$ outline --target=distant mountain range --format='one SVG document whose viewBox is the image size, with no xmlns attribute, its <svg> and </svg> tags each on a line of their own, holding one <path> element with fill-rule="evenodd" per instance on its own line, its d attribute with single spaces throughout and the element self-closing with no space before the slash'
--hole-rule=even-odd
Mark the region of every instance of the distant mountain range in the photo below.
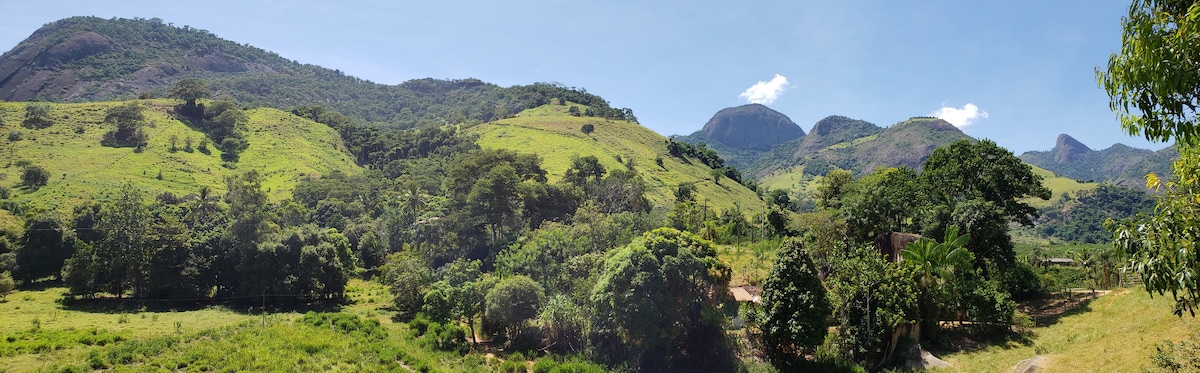
<svg viewBox="0 0 1200 373">
<path fill-rule="evenodd" d="M 878 167 L 906 166 L 917 170 L 926 158 L 938 147 L 969 137 L 949 123 L 936 118 L 916 117 L 886 128 L 864 121 L 841 116 L 829 116 L 817 122 L 808 134 L 784 115 L 759 104 L 752 104 L 720 110 L 700 131 L 677 139 L 693 143 L 703 143 L 715 150 L 729 163 L 743 170 L 744 174 L 757 178 L 782 170 L 803 166 L 801 172 L 808 175 L 822 175 L 834 167 L 850 170 L 862 175 Z"/>
<path fill-rule="evenodd" d="M 473 79 L 452 80 L 418 79 L 395 85 L 377 84 L 333 70 L 289 60 L 271 52 L 223 39 L 201 29 L 174 27 L 159 20 L 74 17 L 47 24 L 0 58 L 0 100 L 74 102 L 105 101 L 167 96 L 175 82 L 188 77 L 200 77 L 212 87 L 214 98 L 229 97 L 246 106 L 287 109 L 297 105 L 321 104 L 368 123 L 405 128 L 458 123 L 469 125 L 496 121 L 548 103 L 578 103 L 580 117 L 637 122 L 631 110 L 613 108 L 603 99 L 580 89 L 541 83 L 521 86 L 503 87 Z M 876 168 L 902 166 L 918 168 L 935 148 L 970 137 L 945 121 L 927 117 L 912 118 L 887 127 L 842 116 L 829 116 L 817 122 L 808 133 L 786 116 L 763 105 L 753 104 L 719 110 L 697 133 L 676 138 L 682 142 L 705 143 L 750 180 L 779 174 L 822 175 L 834 166 L 863 174 Z M 1168 148 L 1156 152 L 1119 145 L 1097 152 L 1063 134 L 1054 150 L 1021 155 L 1026 162 L 1078 180 L 1106 181 L 1129 186 L 1140 186 L 1145 172 L 1167 173 L 1175 150 Z"/>
<path fill-rule="evenodd" d="M 906 166 L 917 170 L 936 148 L 970 137 L 948 122 L 930 117 L 915 117 L 884 128 L 871 123 L 842 116 L 830 116 L 816 122 L 808 134 L 784 115 L 762 105 L 752 104 L 722 109 L 710 119 L 701 130 L 677 139 L 692 143 L 704 143 L 751 178 L 777 177 L 779 173 L 800 173 L 811 176 L 822 175 L 834 167 L 851 170 L 858 174 L 863 174 L 880 167 Z M 1154 151 L 1118 144 L 1100 151 L 1093 150 L 1066 134 L 1061 134 L 1053 150 L 1027 152 L 1019 156 L 1023 161 L 1063 176 L 1082 181 L 1106 182 L 1131 187 L 1143 187 L 1146 173 L 1169 174 L 1171 160 L 1178 156 L 1173 146 Z"/>
<path fill-rule="evenodd" d="M 1152 172 L 1162 176 L 1170 174 L 1171 161 L 1179 155 L 1173 146 L 1154 151 L 1135 148 L 1121 144 L 1116 144 L 1104 150 L 1093 150 L 1067 134 L 1059 134 L 1055 147 L 1048 151 L 1029 151 L 1019 157 L 1027 163 L 1038 166 L 1064 176 L 1079 180 L 1088 181 L 1105 182 L 1130 187 L 1145 187 L 1145 175 Z"/>
</svg>

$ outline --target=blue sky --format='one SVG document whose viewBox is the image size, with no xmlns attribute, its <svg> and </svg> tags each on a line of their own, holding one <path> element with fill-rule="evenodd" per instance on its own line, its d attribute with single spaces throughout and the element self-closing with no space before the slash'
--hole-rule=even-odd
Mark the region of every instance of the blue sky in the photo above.
<svg viewBox="0 0 1200 373">
<path fill-rule="evenodd" d="M 888 126 L 910 117 L 945 113 L 970 136 L 992 139 L 1015 152 L 1051 149 L 1059 132 L 1069 134 L 1096 150 L 1118 142 L 1154 150 L 1165 146 L 1123 134 L 1108 106 L 1107 96 L 1097 87 L 1094 71 L 1120 46 L 1120 21 L 1131 0 L 970 2 L 962 1 L 578 1 L 288 1 L 268 0 L 175 2 L 157 1 L 92 1 L 8 2 L 0 7 L 0 49 L 10 49 L 44 23 L 76 15 L 155 18 L 208 30 L 223 38 L 273 51 L 287 58 L 332 68 L 379 83 L 394 84 L 413 78 L 477 78 L 504 86 L 553 81 L 601 95 L 617 107 L 631 107 L 644 125 L 664 135 L 694 133 L 716 111 L 753 100 L 765 102 L 807 129 L 827 115 L 842 115 Z M 772 89 L 787 79 L 781 91 Z"/>
</svg>

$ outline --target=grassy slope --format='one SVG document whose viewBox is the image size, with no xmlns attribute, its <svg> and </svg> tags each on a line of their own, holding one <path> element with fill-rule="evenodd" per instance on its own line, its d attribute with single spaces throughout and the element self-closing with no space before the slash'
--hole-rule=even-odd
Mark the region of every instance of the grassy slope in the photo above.
<svg viewBox="0 0 1200 373">
<path fill-rule="evenodd" d="M 303 175 L 328 173 L 336 169 L 351 174 L 362 172 L 345 149 L 335 131 L 326 126 L 278 110 L 261 108 L 248 111 L 248 147 L 233 170 L 223 167 L 218 151 L 211 145 L 212 154 L 182 151 L 170 152 L 169 138 L 177 135 L 179 149 L 188 136 L 197 144 L 204 135 L 167 114 L 171 100 L 144 101 L 149 146 L 142 153 L 135 153 L 132 148 L 115 148 L 100 146 L 100 139 L 112 125 L 102 124 L 106 109 L 122 103 L 116 102 L 52 104 L 50 112 L 55 124 L 45 129 L 29 129 L 21 126 L 25 103 L 0 103 L 0 113 L 4 123 L 0 130 L 0 151 L 10 161 L 0 165 L 0 184 L 13 188 L 19 183 L 21 170 L 13 161 L 25 160 L 44 167 L 51 175 L 49 184 L 37 190 L 14 189 L 14 201 L 34 201 L 52 209 L 67 209 L 83 201 L 110 198 L 120 186 L 129 183 L 152 194 L 168 191 L 180 195 L 194 193 L 202 186 L 209 186 L 219 193 L 224 192 L 224 177 L 255 169 L 265 176 L 263 188 L 269 188 L 271 197 L 278 200 L 287 198 Z M 12 131 L 22 131 L 25 140 L 13 142 L 6 136 Z M 164 179 L 155 179 L 161 170 Z"/>
<path fill-rule="evenodd" d="M 1152 299 L 1140 288 L 1118 290 L 1097 299 L 1083 308 L 1087 311 L 1061 318 L 1057 324 L 1033 329 L 1032 345 L 1012 343 L 1002 346 L 994 346 L 971 352 L 950 355 L 941 357 L 954 365 L 953 371 L 1010 371 L 1019 361 L 1040 354 L 1048 356 L 1045 372 L 1073 372 L 1084 371 L 1107 372 L 1126 372 L 1139 371 L 1144 367 L 1149 367 L 1154 345 L 1165 340 L 1182 340 L 1200 328 L 1200 320 L 1186 316 L 1182 318 L 1172 315 L 1170 297 L 1156 297 Z"/>
<path fill-rule="evenodd" d="M 1050 171 L 1040 168 L 1036 166 L 1030 165 L 1034 173 L 1043 177 L 1043 185 L 1052 190 L 1052 197 L 1048 200 L 1043 200 L 1035 198 L 1024 201 L 1037 208 L 1043 208 L 1061 199 L 1064 195 L 1078 192 L 1084 190 L 1093 189 L 1099 185 L 1093 182 L 1089 183 L 1080 182 L 1073 179 L 1057 175 Z"/>
<path fill-rule="evenodd" d="M 666 138 L 635 123 L 566 115 L 567 106 L 549 105 L 524 111 L 516 117 L 472 127 L 471 131 L 480 135 L 478 143 L 485 148 L 501 148 L 538 154 L 552 182 L 559 180 L 570 165 L 573 156 L 595 155 L 608 170 L 626 167 L 616 160 L 617 155 L 624 160 L 633 159 L 637 169 L 647 184 L 647 196 L 654 205 L 669 208 L 674 204 L 674 189 L 682 182 L 695 182 L 697 187 L 697 200 L 705 200 L 718 211 L 739 204 L 747 214 L 761 210 L 763 204 L 752 191 L 725 178 L 717 185 L 710 179 L 708 167 L 695 160 L 687 164 L 667 154 L 665 144 Z M 594 124 L 596 130 L 588 136 L 579 129 L 588 123 Z M 662 157 L 664 166 L 655 165 L 655 157 Z"/>
</svg>

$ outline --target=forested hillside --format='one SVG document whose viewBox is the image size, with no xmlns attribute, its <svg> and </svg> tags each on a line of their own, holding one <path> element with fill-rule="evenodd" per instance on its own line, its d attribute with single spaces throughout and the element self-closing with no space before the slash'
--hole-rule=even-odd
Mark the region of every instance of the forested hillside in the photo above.
<svg viewBox="0 0 1200 373">
<path fill-rule="evenodd" d="M 215 97 L 229 97 L 245 105 L 286 109 L 300 105 L 321 104 L 367 122 L 385 123 L 403 128 L 420 127 L 449 123 L 484 122 L 506 117 L 526 109 L 546 104 L 557 97 L 587 106 L 581 114 L 612 119 L 636 121 L 630 109 L 613 109 L 604 99 L 581 90 L 553 84 L 534 84 L 506 88 L 474 79 L 447 80 L 419 79 L 396 85 L 384 85 L 345 75 L 341 72 L 290 60 L 268 51 L 222 39 L 204 30 L 186 26 L 178 27 L 158 19 L 104 19 L 93 17 L 74 17 L 49 23 L 0 58 L 0 101 L 98 101 L 167 96 L 175 83 L 185 78 L 202 78 L 211 86 Z"/>
</svg>

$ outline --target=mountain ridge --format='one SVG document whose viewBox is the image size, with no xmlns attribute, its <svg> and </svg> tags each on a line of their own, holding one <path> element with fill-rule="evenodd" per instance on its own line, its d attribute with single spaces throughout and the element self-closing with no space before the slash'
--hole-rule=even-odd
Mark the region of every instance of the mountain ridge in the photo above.
<svg viewBox="0 0 1200 373">
<path fill-rule="evenodd" d="M 1078 180 L 1104 182 L 1130 187 L 1145 188 L 1144 176 L 1148 173 L 1155 173 L 1161 175 L 1170 175 L 1170 161 L 1177 156 L 1174 147 L 1167 147 L 1156 151 L 1136 148 L 1118 143 L 1101 150 L 1094 150 L 1065 133 L 1058 136 L 1055 147 L 1047 151 L 1029 151 L 1018 156 L 1025 162 L 1045 169 L 1060 175 Z"/>
</svg>

